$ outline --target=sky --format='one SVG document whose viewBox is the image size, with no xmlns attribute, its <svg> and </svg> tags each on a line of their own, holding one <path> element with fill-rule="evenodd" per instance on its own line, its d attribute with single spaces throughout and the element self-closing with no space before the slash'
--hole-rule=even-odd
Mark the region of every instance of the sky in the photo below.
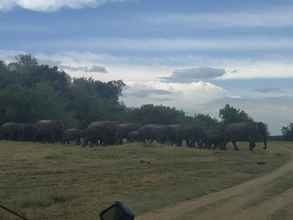
<svg viewBox="0 0 293 220">
<path fill-rule="evenodd" d="M 149 103 L 167 105 L 181 109 L 191 115 L 195 113 L 207 113 L 217 117 L 219 108 L 227 104 L 243 109 L 257 120 L 267 122 L 272 134 L 279 134 L 281 127 L 293 120 L 293 0 L 196 0 L 46 0 L 0 0 L 0 59 L 10 63 L 16 54 L 29 53 L 38 58 L 41 63 L 58 66 L 74 77 L 90 77 L 104 81 L 122 79 L 127 85 L 121 100 L 128 106 L 138 106 Z"/>
</svg>

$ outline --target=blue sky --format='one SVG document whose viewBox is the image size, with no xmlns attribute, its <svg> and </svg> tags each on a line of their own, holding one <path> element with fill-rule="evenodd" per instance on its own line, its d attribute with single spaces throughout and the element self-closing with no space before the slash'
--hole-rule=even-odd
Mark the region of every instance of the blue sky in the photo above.
<svg viewBox="0 0 293 220">
<path fill-rule="evenodd" d="M 0 0 L 0 58 L 9 62 L 18 53 L 30 53 L 36 56 L 40 62 L 58 66 L 73 76 L 90 76 L 102 80 L 123 79 L 128 85 L 122 100 L 128 105 L 135 106 L 148 103 L 162 104 L 175 106 L 192 114 L 196 112 L 206 112 L 216 116 L 218 108 L 227 103 L 243 108 L 257 119 L 268 122 L 272 133 L 279 134 L 281 126 L 293 120 L 292 88 L 293 78 L 293 2 L 288 0 L 224 0 L 220 1 L 208 0 L 182 0 L 178 1 L 162 0 L 56 0 L 49 1 L 36 0 Z"/>
</svg>

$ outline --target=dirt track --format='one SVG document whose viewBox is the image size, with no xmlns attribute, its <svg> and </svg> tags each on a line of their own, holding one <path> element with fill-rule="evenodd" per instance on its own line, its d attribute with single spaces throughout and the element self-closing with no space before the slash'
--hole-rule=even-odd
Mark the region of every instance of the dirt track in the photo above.
<svg viewBox="0 0 293 220">
<path fill-rule="evenodd" d="M 265 220 L 270 219 L 270 216 L 277 210 L 293 202 L 293 187 L 284 193 L 268 197 L 265 194 L 265 190 L 269 188 L 275 180 L 287 174 L 288 172 L 293 171 L 293 151 L 289 150 L 288 151 L 291 155 L 291 159 L 284 165 L 271 173 L 225 190 L 207 195 L 203 197 L 193 200 L 180 203 L 173 207 L 164 208 L 151 213 L 147 213 L 144 215 L 139 217 L 138 220 L 182 220 L 186 219 L 207 220 Z"/>
</svg>

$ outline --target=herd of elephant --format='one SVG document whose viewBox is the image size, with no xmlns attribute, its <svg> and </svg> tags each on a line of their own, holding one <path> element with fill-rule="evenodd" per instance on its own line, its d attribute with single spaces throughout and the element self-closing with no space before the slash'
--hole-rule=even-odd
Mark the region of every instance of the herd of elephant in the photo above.
<svg viewBox="0 0 293 220">
<path fill-rule="evenodd" d="M 133 123 L 124 123 L 113 121 L 98 121 L 90 123 L 87 128 L 83 129 L 71 128 L 66 130 L 62 121 L 52 120 L 41 120 L 35 123 L 22 123 L 8 122 L 1 125 L 0 130 L 0 139 L 7 140 L 26 141 L 30 141 L 48 143 L 55 143 L 60 142 L 65 144 L 74 143 L 84 146 L 105 145 L 123 144 L 125 141 L 130 142 L 154 142 L 172 145 L 213 149 L 217 148 L 226 149 L 227 143 L 231 142 L 235 150 L 239 150 L 237 143 L 239 141 L 248 141 L 250 150 L 254 149 L 257 141 L 263 141 L 265 150 L 267 147 L 267 130 L 265 124 L 260 122 L 246 122 L 232 123 L 207 129 L 205 129 L 195 125 L 175 124 L 170 125 L 152 124 L 141 125 Z"/>
</svg>

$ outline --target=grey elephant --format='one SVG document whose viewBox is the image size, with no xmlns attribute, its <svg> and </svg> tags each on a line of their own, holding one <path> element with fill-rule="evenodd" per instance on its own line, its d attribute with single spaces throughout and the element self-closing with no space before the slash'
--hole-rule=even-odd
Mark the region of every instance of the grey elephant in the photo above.
<svg viewBox="0 0 293 220">
<path fill-rule="evenodd" d="M 2 124 L 0 129 L 1 131 L 1 133 L 2 139 L 7 140 L 12 140 L 19 141 L 23 140 L 23 124 L 14 122 L 7 122 L 3 124 Z"/>
<path fill-rule="evenodd" d="M 155 141 L 162 144 L 166 143 L 166 142 L 168 139 L 168 134 L 167 136 L 168 130 L 168 129 L 167 125 L 153 124 L 147 124 L 138 129 L 137 132 L 139 133 L 139 137 L 140 141 L 144 142 L 148 142 L 152 143 Z"/>
<path fill-rule="evenodd" d="M 164 132 L 166 132 L 166 135 L 165 136 L 167 141 L 165 142 L 171 145 L 181 145 L 178 142 L 178 132 L 181 127 L 181 125 L 179 124 L 169 124 L 171 125 L 166 125 L 166 129 L 164 129 Z"/>
<path fill-rule="evenodd" d="M 83 135 L 84 141 L 83 146 L 88 146 L 86 145 L 90 144 L 90 146 L 101 144 L 99 145 L 110 145 L 115 144 L 116 130 L 117 124 L 119 124 L 119 122 L 113 121 L 95 121 L 97 122 L 93 122 L 84 130 Z"/>
<path fill-rule="evenodd" d="M 72 129 L 68 129 L 64 130 L 62 141 L 65 144 L 71 144 L 69 143 L 73 142 L 77 145 L 80 145 L 81 144 L 81 140 L 83 135 L 83 131 L 80 129 L 74 128 L 70 128 Z"/>
<path fill-rule="evenodd" d="M 206 140 L 205 142 L 206 148 L 211 149 L 218 149 L 216 148 L 224 149 L 225 140 L 224 135 L 224 130 L 222 126 L 215 126 L 217 127 L 209 128 L 205 129 L 205 136 Z"/>
<path fill-rule="evenodd" d="M 33 141 L 35 140 L 35 136 L 36 132 L 35 125 L 32 123 L 22 123 L 23 131 L 23 141 Z"/>
<path fill-rule="evenodd" d="M 195 125 L 189 124 L 185 124 L 187 125 L 180 125 L 180 126 L 177 130 L 176 137 L 178 146 L 182 146 L 183 141 L 185 141 L 187 146 L 190 147 L 199 147 L 201 148 L 205 146 L 206 138 L 204 131 L 201 127 Z"/>
<path fill-rule="evenodd" d="M 35 140 L 37 141 L 51 143 L 61 142 L 62 140 L 64 129 L 64 125 L 62 121 L 56 120 L 41 120 L 37 122 L 34 124 L 36 134 L 35 135 Z"/>
<path fill-rule="evenodd" d="M 126 138 L 128 142 L 129 141 L 130 141 L 128 134 L 139 129 L 140 125 L 139 124 L 131 123 L 121 123 L 116 125 L 115 138 L 116 143 L 121 144 L 123 144 L 123 142 Z"/>
<path fill-rule="evenodd" d="M 224 130 L 225 145 L 225 147 L 228 142 L 232 142 L 233 146 L 235 150 L 239 150 L 237 143 L 239 141 L 245 141 L 249 142 L 249 148 L 251 151 L 255 148 L 256 144 L 257 141 L 261 140 L 264 144 L 264 149 L 267 149 L 267 142 L 268 132 L 267 127 L 264 123 L 260 122 L 255 122 L 249 121 L 247 122 L 232 123 L 227 125 L 226 126 Z"/>
<path fill-rule="evenodd" d="M 137 142 L 141 141 L 140 137 L 139 132 L 138 130 L 133 130 L 135 131 L 132 131 L 127 134 L 127 138 L 128 142 Z"/>
</svg>

